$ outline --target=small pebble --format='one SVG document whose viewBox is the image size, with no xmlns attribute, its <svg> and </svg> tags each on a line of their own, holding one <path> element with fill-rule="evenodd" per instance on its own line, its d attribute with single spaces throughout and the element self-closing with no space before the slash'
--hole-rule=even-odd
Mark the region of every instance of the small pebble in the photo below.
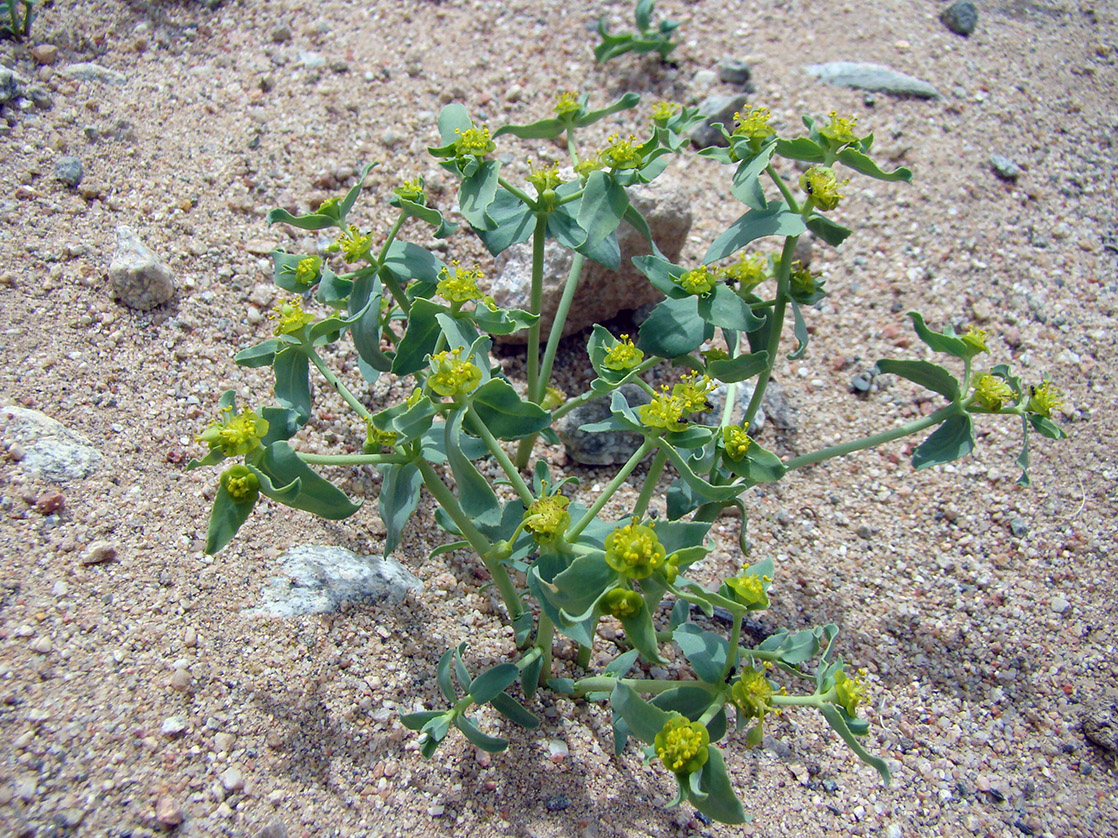
<svg viewBox="0 0 1118 838">
<path fill-rule="evenodd" d="M 98 540 L 90 543 L 80 556 L 80 563 L 87 566 L 99 564 L 113 560 L 117 555 L 117 549 L 115 545 L 110 542 Z"/>
<path fill-rule="evenodd" d="M 974 4 L 968 0 L 960 0 L 948 7 L 941 13 L 940 19 L 946 28 L 952 32 L 965 37 L 969 36 L 976 28 L 978 12 Z"/>
<path fill-rule="evenodd" d="M 231 734 L 224 732 L 219 732 L 214 737 L 214 747 L 217 752 L 230 752 L 235 741 L 235 737 Z"/>
<path fill-rule="evenodd" d="M 567 744 L 561 740 L 549 740 L 548 745 L 549 753 L 553 761 L 559 761 L 568 756 L 569 752 Z"/>
<path fill-rule="evenodd" d="M 54 491 L 45 493 L 37 498 L 34 505 L 37 512 L 41 514 L 46 515 L 62 510 L 65 505 L 64 495 L 57 491 Z"/>
<path fill-rule="evenodd" d="M 242 772 L 236 766 L 226 769 L 220 776 L 221 782 L 224 789 L 231 792 L 243 789 L 244 785 L 244 780 Z"/>
<path fill-rule="evenodd" d="M 1026 521 L 1019 517 L 1014 517 L 1009 522 L 1009 528 L 1011 533 L 1014 537 L 1021 538 L 1025 536 L 1028 532 L 1028 525 Z"/>
<path fill-rule="evenodd" d="M 54 64 L 58 57 L 58 47 L 52 44 L 39 44 L 31 49 L 31 55 L 34 61 L 40 65 L 49 65 Z"/>
<path fill-rule="evenodd" d="M 161 732 L 165 735 L 173 738 L 181 735 L 187 730 L 187 722 L 181 717 L 177 716 L 173 716 L 165 719 L 162 723 L 161 728 Z"/>
<path fill-rule="evenodd" d="M 73 188 L 78 186 L 82 180 L 84 175 L 84 171 L 82 162 L 79 158 L 72 156 L 63 156 L 57 160 L 54 167 L 56 178 L 63 183 Z"/>
<path fill-rule="evenodd" d="M 746 62 L 732 58 L 724 58 L 719 64 L 719 78 L 724 82 L 730 84 L 744 85 L 751 79 L 751 70 L 749 66 Z"/>
<path fill-rule="evenodd" d="M 29 647 L 33 652 L 41 654 L 46 654 L 52 651 L 53 647 L 51 640 L 46 637 L 37 637 L 29 643 Z"/>
<path fill-rule="evenodd" d="M 570 802 L 568 798 L 565 794 L 559 794 L 548 797 L 545 801 L 545 806 L 548 811 L 555 812 L 564 810 L 570 807 Z"/>
<path fill-rule="evenodd" d="M 1003 180 L 1010 182 L 1014 182 L 1023 172 L 1020 166 L 1010 158 L 1000 154 L 992 154 L 990 158 L 990 164 L 996 175 Z"/>
<path fill-rule="evenodd" d="M 183 812 L 174 799 L 170 795 L 164 794 L 159 797 L 155 806 L 155 812 L 156 820 L 163 826 L 169 828 L 174 828 L 183 822 Z"/>
<path fill-rule="evenodd" d="M 180 691 L 188 691 L 192 682 L 192 678 L 190 672 L 184 668 L 176 668 L 170 679 L 170 684 L 173 689 Z"/>
<path fill-rule="evenodd" d="M 1065 598 L 1061 596 L 1057 596 L 1050 600 L 1049 607 L 1054 613 L 1061 614 L 1065 613 L 1070 607 L 1070 602 Z"/>
</svg>

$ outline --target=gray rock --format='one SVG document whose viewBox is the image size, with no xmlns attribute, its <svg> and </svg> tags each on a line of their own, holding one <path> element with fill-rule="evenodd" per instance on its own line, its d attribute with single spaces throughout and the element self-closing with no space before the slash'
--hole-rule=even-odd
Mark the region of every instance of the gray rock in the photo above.
<svg viewBox="0 0 1118 838">
<path fill-rule="evenodd" d="M 1057 614 L 1065 614 L 1071 606 L 1070 602 L 1063 596 L 1056 596 L 1050 600 L 1049 607 L 1051 611 Z"/>
<path fill-rule="evenodd" d="M 703 100 L 699 107 L 700 112 L 707 116 L 707 121 L 691 130 L 690 137 L 693 145 L 699 149 L 715 146 L 728 146 L 727 142 L 720 131 L 714 127 L 715 123 L 723 124 L 729 130 L 733 128 L 734 114 L 741 111 L 747 101 L 746 94 L 715 95 Z"/>
<path fill-rule="evenodd" d="M 1118 695 L 1110 694 L 1097 699 L 1086 701 L 1082 723 L 1082 728 L 1086 738 L 1103 749 L 1112 753 L 1118 752 Z"/>
<path fill-rule="evenodd" d="M 272 29 L 270 35 L 273 42 L 278 43 L 284 43 L 292 40 L 292 30 L 287 24 L 279 24 Z"/>
<path fill-rule="evenodd" d="M 1015 182 L 1023 172 L 1022 168 L 1015 162 L 1011 159 L 1001 154 L 992 154 L 990 158 L 990 163 L 991 167 L 997 176 L 1001 179 L 1010 182 Z"/>
<path fill-rule="evenodd" d="M 422 582 L 392 557 L 361 556 L 338 546 L 298 546 L 289 550 L 279 558 L 281 575 L 270 579 L 263 592 L 263 601 L 261 607 L 244 612 L 249 616 L 287 617 L 336 611 L 342 603 L 376 603 L 384 601 L 394 604 L 401 602 L 409 592 L 422 590 Z"/>
<path fill-rule="evenodd" d="M 643 437 L 639 434 L 624 431 L 592 432 L 581 430 L 582 426 L 604 421 L 610 418 L 611 396 L 604 396 L 589 401 L 560 418 L 556 424 L 555 429 L 566 450 L 568 457 L 577 463 L 589 465 L 607 465 L 624 463 L 641 445 Z M 648 404 L 652 398 L 638 385 L 630 383 L 623 386 L 620 390 L 632 407 Z"/>
<path fill-rule="evenodd" d="M 63 156 L 56 161 L 55 166 L 55 174 L 57 179 L 62 182 L 71 187 L 77 187 L 80 183 L 83 177 L 84 173 L 82 161 L 78 158 L 73 156 Z"/>
<path fill-rule="evenodd" d="M 61 75 L 74 80 L 98 82 L 104 84 L 120 85 L 126 83 L 127 77 L 122 73 L 90 62 L 80 62 L 64 66 L 60 71 Z"/>
<path fill-rule="evenodd" d="M 804 66 L 805 71 L 824 82 L 832 85 L 911 96 L 919 98 L 937 99 L 941 96 L 934 86 L 925 81 L 879 64 L 842 61 Z"/>
<path fill-rule="evenodd" d="M 553 812 L 562 811 L 570 807 L 570 799 L 564 794 L 549 796 L 545 801 L 545 806 L 548 811 Z"/>
<path fill-rule="evenodd" d="M 751 70 L 749 66 L 746 62 L 737 59 L 729 58 L 723 58 L 719 64 L 719 78 L 724 82 L 729 84 L 744 85 L 750 81 L 751 75 Z"/>
<path fill-rule="evenodd" d="M 1024 537 L 1028 532 L 1028 525 L 1026 521 L 1019 517 L 1014 517 L 1009 522 L 1009 528 L 1012 535 L 1018 538 Z"/>
<path fill-rule="evenodd" d="M 116 245 L 109 271 L 113 296 L 129 308 L 145 311 L 167 302 L 174 294 L 175 288 L 172 273 L 149 248 L 145 246 L 132 229 L 124 225 L 116 227 Z"/>
<path fill-rule="evenodd" d="M 53 105 L 53 99 L 48 90 L 44 87 L 40 85 L 33 85 L 27 89 L 26 94 L 35 106 L 42 110 L 49 110 Z"/>
<path fill-rule="evenodd" d="M 589 259 L 585 260 L 580 287 L 563 329 L 563 335 L 567 336 L 626 311 L 660 300 L 663 296 L 632 263 L 632 258 L 650 253 L 648 241 L 624 220 L 617 231 L 621 255 L 621 270 L 613 271 Z M 678 258 L 692 224 L 690 203 L 683 189 L 663 177 L 649 184 L 629 189 L 631 203 L 646 219 L 654 239 L 666 258 L 673 261 Z M 506 250 L 496 259 L 496 276 L 488 290 L 499 306 L 528 310 L 531 284 L 531 245 L 521 243 Z M 550 241 L 545 249 L 545 262 L 541 325 L 541 335 L 549 335 L 570 268 L 572 253 Z M 526 342 L 526 331 L 500 338 L 502 342 L 521 343 Z"/>
<path fill-rule="evenodd" d="M 309 69 L 319 69 L 326 65 L 326 61 L 325 57 L 318 53 L 310 51 L 300 51 L 299 56 L 299 62 Z"/>
<path fill-rule="evenodd" d="M 9 445 L 16 443 L 23 450 L 19 466 L 54 483 L 88 478 L 100 467 L 102 457 L 86 437 L 67 428 L 57 421 L 35 410 L 13 406 L 0 407 L 0 432 Z"/>
<path fill-rule="evenodd" d="M 6 103 L 22 95 L 23 87 L 23 81 L 20 76 L 10 69 L 0 65 L 0 103 Z"/>
<path fill-rule="evenodd" d="M 940 16 L 940 20 L 948 30 L 965 37 L 970 35 L 974 30 L 977 23 L 978 13 L 974 4 L 968 0 L 959 0 L 943 10 Z"/>
<path fill-rule="evenodd" d="M 711 411 L 695 414 L 691 418 L 711 428 L 720 424 L 729 385 L 721 384 L 710 394 L 708 401 L 712 407 Z M 755 379 L 737 383 L 735 390 L 735 404 L 731 414 L 731 422 L 740 423 L 755 391 Z M 750 436 L 756 436 L 764 427 L 766 420 L 764 405 L 768 395 L 766 388 L 766 397 L 748 429 Z"/>
<path fill-rule="evenodd" d="M 787 432 L 796 430 L 798 425 L 796 409 L 788 398 L 780 382 L 775 379 L 770 379 L 765 392 L 763 402 L 767 418 L 777 429 Z"/>
</svg>

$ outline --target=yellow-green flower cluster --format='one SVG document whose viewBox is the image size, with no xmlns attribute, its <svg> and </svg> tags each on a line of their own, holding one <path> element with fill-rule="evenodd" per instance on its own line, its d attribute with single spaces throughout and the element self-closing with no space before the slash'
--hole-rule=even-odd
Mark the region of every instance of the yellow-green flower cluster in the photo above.
<svg viewBox="0 0 1118 838">
<path fill-rule="evenodd" d="M 628 139 L 623 139 L 615 134 L 607 138 L 609 145 L 598 153 L 599 162 L 601 166 L 618 170 L 637 169 L 644 163 L 643 155 L 635 143 L 636 139 L 632 134 Z"/>
<path fill-rule="evenodd" d="M 452 303 L 460 304 L 473 300 L 480 300 L 483 295 L 477 283 L 483 276 L 481 269 L 462 269 L 456 260 L 453 264 L 453 272 L 445 266 L 440 272 L 437 287 L 437 293 Z"/>
<path fill-rule="evenodd" d="M 551 386 L 546 386 L 544 396 L 540 404 L 541 408 L 548 411 L 555 410 L 566 402 L 566 395 L 561 389 Z"/>
<path fill-rule="evenodd" d="M 839 189 L 849 181 L 839 182 L 833 168 L 822 166 L 813 166 L 800 176 L 799 182 L 801 187 L 808 195 L 814 206 L 825 212 L 834 209 L 845 195 L 840 194 Z"/>
<path fill-rule="evenodd" d="M 327 247 L 327 252 L 336 252 L 341 251 L 345 262 L 350 263 L 365 257 L 369 254 L 372 246 L 372 236 L 367 234 L 361 234 L 357 226 L 351 225 L 341 233 L 336 241 Z"/>
<path fill-rule="evenodd" d="M 853 132 L 858 121 L 856 117 L 839 117 L 836 111 L 831 111 L 829 115 L 830 119 L 829 123 L 819 130 L 821 135 L 832 142 L 836 147 L 858 143 L 860 138 Z"/>
<path fill-rule="evenodd" d="M 220 478 L 220 484 L 234 502 L 254 504 L 259 495 L 259 478 L 249 469 L 243 465 L 236 465 L 223 472 Z"/>
<path fill-rule="evenodd" d="M 699 267 L 685 272 L 673 281 L 689 294 L 699 296 L 709 293 L 715 286 L 717 282 L 717 275 L 704 265 L 700 265 Z"/>
<path fill-rule="evenodd" d="M 208 428 L 196 437 L 197 441 L 207 443 L 210 449 L 220 449 L 226 457 L 239 456 L 250 452 L 260 445 L 261 438 L 268 433 L 269 422 L 258 415 L 252 410 L 246 407 L 240 414 L 234 415 L 232 406 L 221 410 L 221 418 L 213 421 Z"/>
<path fill-rule="evenodd" d="M 491 140 L 490 130 L 486 127 L 480 128 L 470 128 L 465 130 L 455 129 L 456 136 L 455 149 L 456 156 L 461 157 L 473 156 L 479 158 L 484 157 L 496 149 L 496 144 Z"/>
<path fill-rule="evenodd" d="M 558 116 L 563 117 L 581 110 L 581 106 L 576 95 L 573 91 L 567 90 L 559 94 L 554 107 L 554 111 Z"/>
<path fill-rule="evenodd" d="M 710 410 L 707 400 L 708 395 L 716 389 L 714 382 L 706 375 L 699 376 L 695 371 L 682 376 L 681 381 L 673 386 L 672 395 L 681 400 L 685 414 Z"/>
<path fill-rule="evenodd" d="M 731 692 L 731 700 L 745 719 L 752 719 L 763 720 L 764 716 L 773 709 L 773 688 L 763 672 L 749 667 L 742 670 L 739 680 L 732 685 Z"/>
<path fill-rule="evenodd" d="M 818 272 L 814 273 L 807 269 L 801 262 L 797 261 L 793 263 L 789 276 L 790 288 L 794 294 L 808 296 L 816 292 L 817 288 L 816 281 L 820 275 Z"/>
<path fill-rule="evenodd" d="M 558 165 L 554 163 L 549 166 L 542 166 L 531 171 L 527 177 L 528 182 L 536 189 L 537 193 L 541 195 L 548 190 L 553 190 L 560 185 L 562 181 L 558 173 Z"/>
<path fill-rule="evenodd" d="M 1045 418 L 1050 418 L 1053 411 L 1064 405 L 1064 401 L 1059 397 L 1062 395 L 1058 389 L 1051 385 L 1050 381 L 1046 380 L 1039 385 L 1033 388 L 1025 410 Z"/>
<path fill-rule="evenodd" d="M 546 545 L 555 543 L 566 530 L 570 523 L 570 515 L 567 509 L 570 499 L 562 495 L 540 497 L 530 504 L 523 518 L 524 528 L 530 533 L 537 544 Z"/>
<path fill-rule="evenodd" d="M 603 360 L 603 364 L 606 368 L 617 371 L 623 371 L 635 368 L 643 361 L 644 355 L 643 351 L 636 347 L 628 334 L 622 334 L 618 343 L 611 347 L 606 353 Z"/>
<path fill-rule="evenodd" d="M 603 601 L 604 610 L 612 616 L 618 618 L 629 618 L 639 614 L 644 605 L 643 598 L 636 592 L 628 588 L 614 588 L 605 594 Z"/>
<path fill-rule="evenodd" d="M 665 549 L 659 540 L 652 525 L 630 523 L 615 529 L 605 540 L 605 562 L 614 570 L 636 580 L 646 578 L 664 563 L 666 556 Z"/>
<path fill-rule="evenodd" d="M 396 432 L 381 429 L 374 425 L 371 416 L 366 422 L 367 429 L 366 436 L 366 440 L 363 447 L 364 453 L 378 453 L 382 447 L 390 447 L 394 445 L 398 437 Z"/>
<path fill-rule="evenodd" d="M 308 256 L 299 260 L 296 264 L 294 275 L 296 283 L 303 286 L 308 286 L 314 283 L 319 277 L 322 264 L 322 258 L 315 256 Z"/>
<path fill-rule="evenodd" d="M 988 336 L 988 332 L 971 325 L 968 329 L 967 333 L 960 338 L 975 355 L 989 351 L 986 342 Z"/>
<path fill-rule="evenodd" d="M 680 109 L 680 105 L 666 101 L 659 101 L 653 107 L 651 117 L 655 123 L 662 125 L 669 121 Z"/>
<path fill-rule="evenodd" d="M 750 254 L 743 252 L 738 261 L 721 269 L 719 274 L 725 279 L 737 283 L 741 291 L 748 291 L 760 284 L 768 278 L 767 262 L 760 254 Z"/>
<path fill-rule="evenodd" d="M 767 107 L 753 107 L 743 113 L 735 113 L 734 117 L 736 124 L 731 136 L 745 137 L 750 140 L 762 140 L 777 133 L 769 124 L 771 115 Z"/>
<path fill-rule="evenodd" d="M 685 412 L 683 400 L 669 391 L 667 385 L 662 385 L 661 392 L 652 397 L 651 403 L 637 407 L 637 413 L 643 424 L 652 428 L 661 428 L 666 431 L 673 432 L 683 430 L 685 426 L 683 418 Z"/>
<path fill-rule="evenodd" d="M 867 688 L 857 673 L 852 679 L 841 669 L 835 674 L 835 691 L 836 701 L 851 717 L 855 716 L 857 707 L 860 702 L 867 700 Z M 866 670 L 859 670 L 859 674 L 865 676 Z"/>
<path fill-rule="evenodd" d="M 735 462 L 741 461 L 745 456 L 751 444 L 751 439 L 747 432 L 748 424 L 741 426 L 730 426 L 723 429 L 723 446 L 728 457 Z"/>
<path fill-rule="evenodd" d="M 426 205 L 426 196 L 424 188 L 424 180 L 420 176 L 413 179 L 406 180 L 399 186 L 394 188 L 393 192 L 397 197 L 417 204 Z"/>
<path fill-rule="evenodd" d="M 983 373 L 976 378 L 974 385 L 974 393 L 976 401 L 987 410 L 994 411 L 1001 410 L 1005 403 L 1014 400 L 1017 395 L 1009 383 L 1002 378 L 990 373 Z"/>
<path fill-rule="evenodd" d="M 431 389 L 441 396 L 454 397 L 466 395 L 478 387 L 481 382 L 482 376 L 480 369 L 469 360 L 461 358 L 464 349 L 460 347 L 450 351 L 444 351 L 431 356 L 430 363 L 431 373 L 428 380 Z"/>
<path fill-rule="evenodd" d="M 680 715 L 676 715 L 668 721 L 654 739 L 654 749 L 669 771 L 679 776 L 685 776 L 701 769 L 709 757 L 708 748 L 710 741 L 709 733 L 705 727 L 697 722 L 692 722 Z"/>
<path fill-rule="evenodd" d="M 733 592 L 737 600 L 748 607 L 759 606 L 766 609 L 769 604 L 768 596 L 764 588 L 764 583 L 772 581 L 770 577 L 757 575 L 747 572 L 739 576 L 726 579 L 726 584 Z"/>
<path fill-rule="evenodd" d="M 273 331 L 274 335 L 298 335 L 304 328 L 315 320 L 314 314 L 303 311 L 300 298 L 293 298 L 289 300 L 282 300 L 278 302 L 269 317 L 277 322 Z"/>
<path fill-rule="evenodd" d="M 340 217 L 342 199 L 335 196 L 326 199 L 320 204 L 317 213 L 323 214 L 338 218 Z"/>
</svg>

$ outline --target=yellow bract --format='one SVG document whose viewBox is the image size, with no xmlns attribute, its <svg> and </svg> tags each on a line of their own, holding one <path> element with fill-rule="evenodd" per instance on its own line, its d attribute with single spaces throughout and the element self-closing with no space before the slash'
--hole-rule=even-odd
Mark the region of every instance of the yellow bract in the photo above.
<svg viewBox="0 0 1118 838">
<path fill-rule="evenodd" d="M 644 605 L 642 597 L 636 592 L 627 588 L 616 588 L 609 591 L 603 599 L 603 604 L 607 613 L 618 618 L 629 618 L 637 615 Z"/>
<path fill-rule="evenodd" d="M 293 298 L 287 301 L 282 300 L 277 303 L 269 318 L 278 321 L 273 332 L 276 335 L 296 335 L 316 319 L 314 315 L 304 311 L 299 298 Z"/>
<path fill-rule="evenodd" d="M 530 172 L 527 177 L 528 182 L 537 190 L 537 193 L 542 195 L 546 190 L 553 190 L 562 183 L 558 173 L 558 165 L 553 163 L 549 166 L 543 166 Z"/>
<path fill-rule="evenodd" d="M 405 180 L 402 185 L 394 188 L 393 193 L 400 198 L 418 204 L 426 204 L 426 198 L 424 188 L 424 182 L 422 178 L 418 177 L 410 180 Z"/>
<path fill-rule="evenodd" d="M 567 90 L 558 95 L 554 108 L 555 112 L 561 117 L 578 111 L 581 107 L 575 92 Z"/>
<path fill-rule="evenodd" d="M 643 156 L 638 147 L 634 145 L 636 137 L 632 135 L 627 139 L 621 139 L 616 133 L 608 138 L 609 145 L 599 153 L 599 160 L 602 166 L 622 170 L 639 168 L 643 163 Z"/>
<path fill-rule="evenodd" d="M 1014 399 L 1016 394 L 1012 387 L 1003 379 L 990 373 L 982 373 L 975 381 L 975 397 L 981 406 L 991 411 L 999 411 L 1005 403 Z"/>
<path fill-rule="evenodd" d="M 762 720 L 766 714 L 773 709 L 772 701 L 773 689 L 763 672 L 751 668 L 747 668 L 742 671 L 740 678 L 731 689 L 731 699 L 741 713 L 743 717 Z"/>
<path fill-rule="evenodd" d="M 622 334 L 619 342 L 606 352 L 602 363 L 606 368 L 618 371 L 633 369 L 643 361 L 644 353 L 634 345 L 628 334 Z"/>
<path fill-rule="evenodd" d="M 368 255 L 372 246 L 372 235 L 361 234 L 356 226 L 351 225 L 341 233 L 335 243 L 326 248 L 332 252 L 342 251 L 344 260 L 348 263 L 356 261 Z"/>
<path fill-rule="evenodd" d="M 852 717 L 856 715 L 856 709 L 859 703 L 867 699 L 867 691 L 865 685 L 857 675 L 852 678 L 846 675 L 845 671 L 841 670 L 835 673 L 835 682 L 836 702 Z M 860 670 L 860 674 L 864 675 L 866 670 Z"/>
<path fill-rule="evenodd" d="M 462 358 L 463 347 L 450 351 L 444 351 L 431 356 L 431 373 L 428 382 L 432 390 L 442 396 L 451 397 L 465 395 L 471 392 L 481 383 L 482 375 L 480 369 L 470 361 Z"/>
<path fill-rule="evenodd" d="M 710 741 L 709 732 L 704 725 L 690 721 L 685 717 L 677 715 L 668 721 L 654 739 L 654 747 L 657 754 L 669 770 L 678 775 L 688 775 L 702 768 L 709 758 L 708 748 Z"/>
<path fill-rule="evenodd" d="M 723 443 L 727 456 L 735 462 L 742 460 L 750 447 L 751 438 L 747 435 L 747 426 L 731 426 L 723 429 Z"/>
<path fill-rule="evenodd" d="M 492 141 L 488 127 L 481 128 L 470 128 L 463 131 L 455 129 L 456 138 L 455 145 L 456 156 L 463 157 L 467 156 L 484 157 L 495 149 L 497 145 Z"/>
<path fill-rule="evenodd" d="M 1038 386 L 1033 388 L 1027 407 L 1027 411 L 1049 419 L 1052 412 L 1063 405 L 1060 391 L 1053 386 L 1047 380 Z"/>
<path fill-rule="evenodd" d="M 666 552 L 659 540 L 652 525 L 630 523 L 614 530 L 605 540 L 605 560 L 609 567 L 630 578 L 637 579 L 646 578 L 665 562 Z"/>
<path fill-rule="evenodd" d="M 269 423 L 247 407 L 239 415 L 234 415 L 232 406 L 221 410 L 221 418 L 212 422 L 208 428 L 196 437 L 198 441 L 207 443 L 211 450 L 219 448 L 226 457 L 238 456 L 248 453 L 259 446 L 262 437 L 268 433 Z"/>
<path fill-rule="evenodd" d="M 687 271 L 674 280 L 687 293 L 695 295 L 702 295 L 710 292 L 717 283 L 717 277 L 711 272 L 707 266 L 702 266 Z"/>
<path fill-rule="evenodd" d="M 652 113 L 652 118 L 654 122 L 662 124 L 667 122 L 674 115 L 679 111 L 680 107 L 679 105 L 666 101 L 660 101 L 653 106 Z"/>
<path fill-rule="evenodd" d="M 735 113 L 734 118 L 737 123 L 732 133 L 733 136 L 742 136 L 752 140 L 763 139 L 776 134 L 775 130 L 768 125 L 771 115 L 767 107 L 753 107 L 743 113 Z"/>
<path fill-rule="evenodd" d="M 530 504 L 523 518 L 524 527 L 533 537 L 538 544 L 552 544 L 560 538 L 570 523 L 570 515 L 567 509 L 570 499 L 562 495 L 541 497 Z"/>
<path fill-rule="evenodd" d="M 741 291 L 747 291 L 755 287 L 768 278 L 767 264 L 765 258 L 757 254 L 751 254 L 743 253 L 737 262 L 721 269 L 720 275 L 729 280 L 738 282 Z"/>
<path fill-rule="evenodd" d="M 453 264 L 453 274 L 446 266 L 439 272 L 439 281 L 437 285 L 437 293 L 452 303 L 463 303 L 468 301 L 481 299 L 483 295 L 476 282 L 484 276 L 480 269 L 461 269 L 456 260 Z"/>
<path fill-rule="evenodd" d="M 839 182 L 833 169 L 822 166 L 813 166 L 800 176 L 800 186 L 808 195 L 816 207 L 825 212 L 835 208 L 844 196 L 839 193 L 839 188 L 849 181 Z"/>
<path fill-rule="evenodd" d="M 962 336 L 963 342 L 977 354 L 989 351 L 986 342 L 988 336 L 988 332 L 971 325 L 966 334 Z"/>
<path fill-rule="evenodd" d="M 306 286 L 310 285 L 318 278 L 322 263 L 322 258 L 315 256 L 308 256 L 298 261 L 295 270 L 295 280 L 297 284 Z"/>
<path fill-rule="evenodd" d="M 859 138 L 853 133 L 858 120 L 853 116 L 846 118 L 838 116 L 836 110 L 829 113 L 830 121 L 827 125 L 820 129 L 820 134 L 824 137 L 839 145 L 847 145 L 859 142 Z"/>
</svg>

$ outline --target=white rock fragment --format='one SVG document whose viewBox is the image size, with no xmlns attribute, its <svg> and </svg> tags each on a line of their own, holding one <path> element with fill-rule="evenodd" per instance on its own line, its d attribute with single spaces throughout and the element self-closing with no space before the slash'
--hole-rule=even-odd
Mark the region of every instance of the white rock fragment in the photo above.
<svg viewBox="0 0 1118 838">
<path fill-rule="evenodd" d="M 109 271 L 113 296 L 129 308 L 142 311 L 149 310 L 165 303 L 174 295 L 175 287 L 172 273 L 149 248 L 144 245 L 136 233 L 129 227 L 122 225 L 116 228 L 116 245 Z"/>
<path fill-rule="evenodd" d="M 173 738 L 181 735 L 187 730 L 187 722 L 181 716 L 172 716 L 167 718 L 162 722 L 161 731 L 164 735 Z"/>
<path fill-rule="evenodd" d="M 37 474 L 50 481 L 62 482 L 87 478 L 95 472 L 101 463 L 101 455 L 84 436 L 67 428 L 57 421 L 40 412 L 15 406 L 0 407 L 0 434 L 12 444 L 18 444 L 21 450 L 20 465 L 24 470 Z"/>
</svg>

